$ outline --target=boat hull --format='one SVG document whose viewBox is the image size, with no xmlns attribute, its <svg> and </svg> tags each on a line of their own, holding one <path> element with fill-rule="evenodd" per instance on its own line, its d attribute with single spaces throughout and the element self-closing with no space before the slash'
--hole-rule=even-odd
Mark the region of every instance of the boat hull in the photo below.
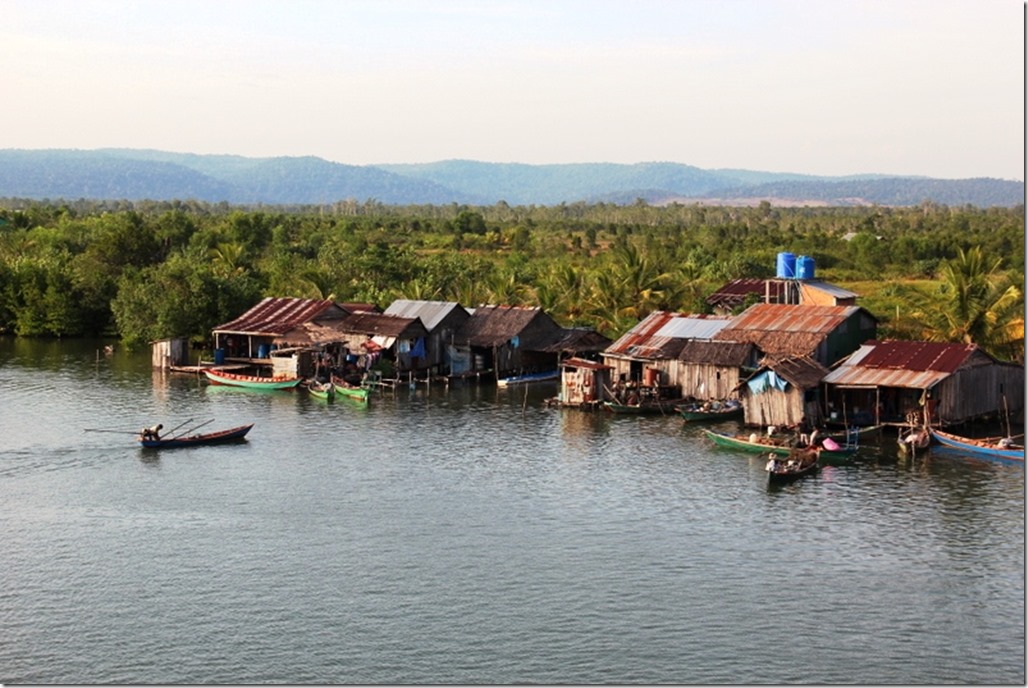
<svg viewBox="0 0 1028 688">
<path fill-rule="evenodd" d="M 203 371 L 210 382 L 217 384 L 253 389 L 268 390 L 279 390 L 290 389 L 297 386 L 301 382 L 301 378 L 264 378 L 207 369 Z"/>
<path fill-rule="evenodd" d="M 254 424 L 249 424 L 216 432 L 190 436 L 156 440 L 150 439 L 141 439 L 140 443 L 142 447 L 150 449 L 166 449 L 190 447 L 225 443 L 243 440 Z"/>
<path fill-rule="evenodd" d="M 742 406 L 738 406 L 716 411 L 704 411 L 687 407 L 678 407 L 678 411 L 685 421 L 690 422 L 707 422 L 714 421 L 729 420 L 742 417 L 744 410 Z"/>
<path fill-rule="evenodd" d="M 779 484 L 791 482 L 806 476 L 815 475 L 821 467 L 816 462 L 807 466 L 793 470 L 782 468 L 775 470 L 768 470 L 768 479 L 770 484 Z"/>
<path fill-rule="evenodd" d="M 999 459 L 1024 463 L 1024 448 L 1002 448 L 993 443 L 970 439 L 933 429 L 929 431 L 933 440 L 946 447 L 986 458 Z"/>
<path fill-rule="evenodd" d="M 736 437 L 723 433 L 705 429 L 703 433 L 718 446 L 756 453 L 774 454 L 778 456 L 788 456 L 796 447 L 770 443 L 752 442 L 747 439 Z M 820 453 L 821 459 L 843 460 L 851 458 L 856 453 L 855 449 L 843 449 L 834 450 L 822 449 Z"/>
<path fill-rule="evenodd" d="M 332 380 L 334 396 L 337 398 L 341 398 L 358 404 L 365 405 L 369 403 L 370 392 L 367 388 L 354 386 L 347 384 L 340 378 L 333 376 Z"/>
<path fill-rule="evenodd" d="M 497 379 L 497 387 L 504 387 L 550 381 L 558 379 L 561 375 L 559 370 L 545 372 L 506 377 Z"/>
<path fill-rule="evenodd" d="M 330 401 L 334 396 L 335 389 L 331 382 L 323 385 L 315 384 L 309 384 L 307 387 L 309 393 L 314 397 L 321 400 Z"/>
<path fill-rule="evenodd" d="M 675 411 L 673 404 L 660 405 L 647 403 L 635 405 L 631 404 L 621 404 L 616 402 L 607 401 L 603 402 L 605 410 L 616 414 L 639 415 L 646 415 L 673 414 Z"/>
</svg>

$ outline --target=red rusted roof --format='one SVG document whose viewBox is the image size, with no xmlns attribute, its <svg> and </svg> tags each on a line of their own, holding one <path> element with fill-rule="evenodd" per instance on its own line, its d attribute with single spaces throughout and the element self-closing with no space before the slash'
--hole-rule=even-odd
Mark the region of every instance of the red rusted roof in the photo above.
<svg viewBox="0 0 1028 688">
<path fill-rule="evenodd" d="M 332 300 L 308 299 L 285 297 L 267 297 L 240 316 L 229 322 L 215 327 L 214 332 L 251 335 L 265 335 L 269 336 L 282 335 L 303 323 L 312 321 L 317 318 L 334 317 L 338 318 L 346 315 L 346 311 Z"/>
<path fill-rule="evenodd" d="M 565 360 L 561 364 L 561 366 L 567 368 L 580 368 L 592 370 L 604 370 L 609 369 L 612 367 L 601 362 L 578 358 L 570 358 Z"/>
<path fill-rule="evenodd" d="M 918 389 L 929 389 L 965 366 L 984 365 L 996 361 L 976 345 L 968 344 L 913 341 L 894 341 L 880 342 L 872 341 L 866 343 L 835 370 L 824 378 L 825 383 L 841 386 L 882 387 L 896 387 Z"/>
<path fill-rule="evenodd" d="M 884 368 L 903 369 L 913 371 L 929 371 L 954 372 L 964 364 L 972 353 L 978 349 L 978 345 L 956 343 L 915 341 L 885 341 L 881 342 L 866 342 L 870 349 L 856 363 L 865 368 Z"/>
</svg>

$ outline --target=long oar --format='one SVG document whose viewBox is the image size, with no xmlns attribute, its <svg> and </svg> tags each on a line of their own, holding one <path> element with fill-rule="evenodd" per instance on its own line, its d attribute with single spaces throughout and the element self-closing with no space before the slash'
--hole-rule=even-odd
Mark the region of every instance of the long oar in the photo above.
<svg viewBox="0 0 1028 688">
<path fill-rule="evenodd" d="M 170 435 L 182 427 L 189 423 L 195 420 L 191 418 L 186 421 L 182 423 L 166 433 L 164 434 L 166 435 Z"/>
<path fill-rule="evenodd" d="M 177 439 L 182 437 L 214 421 L 213 418 L 209 420 L 181 433 L 174 437 L 170 437 L 165 439 Z"/>
</svg>

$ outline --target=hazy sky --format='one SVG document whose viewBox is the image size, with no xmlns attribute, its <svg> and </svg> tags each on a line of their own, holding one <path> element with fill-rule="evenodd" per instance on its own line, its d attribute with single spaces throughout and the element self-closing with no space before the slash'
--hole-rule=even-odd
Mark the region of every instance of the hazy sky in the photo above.
<svg viewBox="0 0 1028 688">
<path fill-rule="evenodd" d="M 674 161 L 698 166 L 833 175 L 873 173 L 1025 179 L 1025 4 L 1020 0 L 329 0 L 0 0 L 0 148 L 151 148 L 179 152 L 235 154 L 254 157 L 312 155 L 347 164 L 422 162 L 459 158 L 496 162 L 550 163 Z"/>
</svg>

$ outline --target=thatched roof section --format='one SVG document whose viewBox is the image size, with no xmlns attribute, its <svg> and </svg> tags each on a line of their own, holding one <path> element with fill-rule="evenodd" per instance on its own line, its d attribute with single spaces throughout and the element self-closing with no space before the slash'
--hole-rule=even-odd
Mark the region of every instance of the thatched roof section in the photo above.
<svg viewBox="0 0 1028 688">
<path fill-rule="evenodd" d="M 502 345 L 518 336 L 520 347 L 537 351 L 552 344 L 562 336 L 562 328 L 538 307 L 533 308 L 512 306 L 487 305 L 475 308 L 470 316 L 455 334 L 454 341 L 478 347 L 493 347 Z"/>
<path fill-rule="evenodd" d="M 755 349 L 752 343 L 694 341 L 687 342 L 678 356 L 678 360 L 690 364 L 717 365 L 729 367 L 741 367 L 749 363 Z"/>
<path fill-rule="evenodd" d="M 825 376 L 829 373 L 829 369 L 807 356 L 776 359 L 768 357 L 761 360 L 757 375 L 766 370 L 772 370 L 777 375 L 799 389 L 805 390 L 817 388 Z"/>
<path fill-rule="evenodd" d="M 576 353 L 601 352 L 609 346 L 612 340 L 591 329 L 579 328 L 565 328 L 559 334 L 559 338 L 549 344 L 539 347 L 538 351 L 550 353 L 560 353 L 569 352 Z"/>
</svg>

